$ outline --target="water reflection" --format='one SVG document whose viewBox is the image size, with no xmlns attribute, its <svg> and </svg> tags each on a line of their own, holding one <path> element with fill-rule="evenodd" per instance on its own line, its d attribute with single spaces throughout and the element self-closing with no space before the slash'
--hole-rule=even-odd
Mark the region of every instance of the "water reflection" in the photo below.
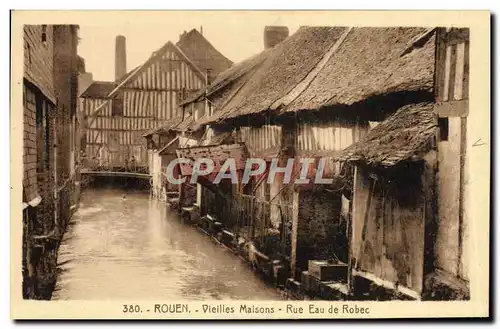
<svg viewBox="0 0 500 329">
<path fill-rule="evenodd" d="M 142 192 L 132 192 L 115 189 L 93 189 L 85 191 L 82 197 L 80 208 L 73 218 L 59 250 L 58 265 L 59 274 L 53 299 L 87 300 L 92 299 L 189 299 L 196 300 L 219 299 L 243 299 L 252 300 L 279 299 L 279 295 L 274 288 L 266 286 L 242 261 L 198 232 L 194 228 L 181 224 L 177 216 L 166 209 L 165 204 L 149 199 L 149 194 Z"/>
</svg>

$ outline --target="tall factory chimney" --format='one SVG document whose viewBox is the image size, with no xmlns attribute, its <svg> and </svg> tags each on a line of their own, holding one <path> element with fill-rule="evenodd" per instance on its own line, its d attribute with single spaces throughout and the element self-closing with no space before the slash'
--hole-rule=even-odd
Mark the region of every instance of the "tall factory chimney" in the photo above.
<svg viewBox="0 0 500 329">
<path fill-rule="evenodd" d="M 288 27 L 284 26 L 265 26 L 264 31 L 264 45 L 265 49 L 271 48 L 278 44 L 284 40 L 289 36 L 289 31 Z"/>
<path fill-rule="evenodd" d="M 127 70 L 126 63 L 126 40 L 125 36 L 121 35 L 116 36 L 115 49 L 115 80 L 117 80 L 126 74 Z"/>
</svg>

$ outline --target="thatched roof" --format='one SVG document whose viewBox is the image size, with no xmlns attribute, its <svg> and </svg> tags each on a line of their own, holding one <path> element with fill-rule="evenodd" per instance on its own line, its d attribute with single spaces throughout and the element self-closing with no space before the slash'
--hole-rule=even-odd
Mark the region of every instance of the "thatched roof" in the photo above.
<svg viewBox="0 0 500 329">
<path fill-rule="evenodd" d="M 205 89 L 203 89 L 184 100 L 181 104 L 187 104 L 199 99 L 206 94 L 208 96 L 212 95 L 221 91 L 217 98 L 218 103 L 223 103 L 220 98 L 231 93 L 232 90 L 238 90 L 236 89 L 248 80 L 248 73 L 257 69 L 258 65 L 262 63 L 268 56 L 271 52 L 271 49 L 267 49 L 247 59 L 233 65 L 228 69 L 218 75 L 212 83 Z"/>
<path fill-rule="evenodd" d="M 176 130 L 175 128 L 180 124 L 182 120 L 182 116 L 178 116 L 178 117 L 171 118 L 162 122 L 160 126 L 157 128 L 153 128 L 145 132 L 145 133 L 141 136 L 146 137 L 150 136 L 154 134 L 159 134 L 168 133 L 169 131 Z"/>
<path fill-rule="evenodd" d="M 224 132 L 222 133 L 216 134 L 216 135 L 212 137 L 209 144 L 206 145 L 214 145 L 229 144 L 234 143 L 234 141 L 232 137 L 232 132 Z"/>
<path fill-rule="evenodd" d="M 141 136 L 146 137 L 156 134 L 162 134 L 167 133 L 171 131 L 175 131 L 179 132 L 188 131 L 192 130 L 192 128 L 195 122 L 193 116 L 188 116 L 183 119 L 181 115 L 173 118 L 163 121 L 161 125 L 157 128 L 154 128 L 147 131 Z"/>
<path fill-rule="evenodd" d="M 212 76 L 216 76 L 220 73 L 228 69 L 233 63 L 216 49 L 202 34 L 195 29 L 192 30 L 182 35 L 176 44 L 191 61 L 205 74 L 210 68 Z"/>
<path fill-rule="evenodd" d="M 94 81 L 82 94 L 80 97 L 85 98 L 107 98 L 109 94 L 112 91 L 116 88 L 117 84 L 113 82 L 99 81 Z"/>
<path fill-rule="evenodd" d="M 209 118 L 198 122 L 198 126 L 206 124 L 246 115 L 269 111 L 278 115 L 303 110 L 313 110 L 340 105 L 351 105 L 374 96 L 382 96 L 398 92 L 415 91 L 432 91 L 433 85 L 434 57 L 434 34 L 424 28 L 382 28 L 304 27 L 275 47 L 241 63 L 222 73 L 218 79 L 208 87 L 207 92 L 211 100 L 216 106 L 215 114 Z M 201 97 L 204 92 L 200 92 L 196 97 Z"/>
<path fill-rule="evenodd" d="M 294 34 L 270 50 L 265 59 L 253 73 L 245 76 L 247 80 L 241 88 L 214 115 L 214 119 L 227 119 L 243 115 L 260 113 L 270 108 L 274 102 L 287 94 L 309 74 L 315 67 L 325 54 L 335 43 L 346 29 L 342 27 L 302 27 Z"/>
<path fill-rule="evenodd" d="M 342 151 L 338 158 L 339 160 L 343 161 L 363 163 L 368 165 L 389 167 L 404 161 L 415 161 L 422 160 L 423 156 L 432 148 L 432 142 L 436 131 L 436 127 L 433 103 L 419 103 L 405 106 L 399 109 L 385 120 L 374 128 L 359 141 Z"/>
<path fill-rule="evenodd" d="M 428 41 L 420 48 L 416 48 L 412 52 L 404 54 L 407 49 L 412 46 L 414 39 L 429 30 L 422 28 L 376 28 L 365 27 L 352 29 L 344 41 L 310 84 L 294 101 L 285 108 L 283 112 L 303 110 L 312 110 L 335 105 L 350 105 L 376 95 L 382 95 L 402 91 L 432 90 L 433 86 L 434 58 L 434 39 Z"/>
<path fill-rule="evenodd" d="M 175 127 L 174 129 L 177 131 L 190 131 L 195 121 L 193 116 L 191 115 L 189 116 L 188 116 L 176 126 Z"/>
</svg>

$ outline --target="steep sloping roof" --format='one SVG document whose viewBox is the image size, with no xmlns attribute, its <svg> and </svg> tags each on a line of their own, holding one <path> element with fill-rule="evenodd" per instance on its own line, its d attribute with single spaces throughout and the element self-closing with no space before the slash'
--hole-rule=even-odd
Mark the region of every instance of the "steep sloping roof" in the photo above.
<svg viewBox="0 0 500 329">
<path fill-rule="evenodd" d="M 179 123 L 175 128 L 176 131 L 187 131 L 191 130 L 191 128 L 195 121 L 193 116 L 187 116 L 184 120 Z"/>
<path fill-rule="evenodd" d="M 171 118 L 167 120 L 162 121 L 161 125 L 157 128 L 153 128 L 145 132 L 145 133 L 141 136 L 146 137 L 150 136 L 154 134 L 159 134 L 166 133 L 170 131 L 175 129 L 182 121 L 182 116 L 176 116 L 178 117 Z"/>
<path fill-rule="evenodd" d="M 353 29 L 320 72 L 311 83 L 284 111 L 292 111 L 314 109 L 341 104 L 350 105 L 375 95 L 381 95 L 401 91 L 432 90 L 433 86 L 434 58 L 434 48 L 433 35 L 429 35 L 429 39 L 419 48 L 405 54 L 405 50 L 412 46 L 415 38 L 429 31 L 424 28 L 379 28 L 364 27 Z"/>
<path fill-rule="evenodd" d="M 134 81 L 135 78 L 137 77 L 145 70 L 156 61 L 160 59 L 167 50 L 170 50 L 174 52 L 192 69 L 194 73 L 198 75 L 200 79 L 205 79 L 205 73 L 201 71 L 201 69 L 178 47 L 170 41 L 169 41 L 158 50 L 154 52 L 150 58 L 144 63 L 125 75 L 124 77 L 120 78 L 118 83 L 117 90 L 124 86 L 125 86 Z M 110 98 L 114 95 L 109 95 Z"/>
<path fill-rule="evenodd" d="M 87 98 L 107 98 L 110 93 L 116 88 L 117 84 L 113 82 L 101 81 L 94 81 L 82 94 L 80 97 Z"/>
<path fill-rule="evenodd" d="M 435 116 L 433 110 L 433 103 L 418 103 L 404 106 L 374 128 L 359 141 L 342 151 L 338 157 L 339 160 L 353 162 L 360 162 L 374 166 L 393 166 L 403 161 L 413 161 L 420 160 L 432 147 L 432 141 L 436 131 Z"/>
<path fill-rule="evenodd" d="M 133 69 L 128 72 L 121 77 L 116 80 L 116 83 L 119 84 L 125 80 L 127 80 L 129 77 L 131 75 L 137 71 L 141 66 L 140 64 L 139 66 L 137 66 Z"/>
<path fill-rule="evenodd" d="M 431 29 L 421 28 L 382 28 L 364 27 L 358 28 L 326 27 L 303 27 L 282 43 L 271 49 L 232 67 L 221 75 L 207 89 L 207 94 L 212 95 L 211 100 L 216 106 L 215 114 L 209 118 L 198 122 L 198 126 L 240 116 L 272 110 L 277 114 L 302 110 L 314 110 L 337 105 L 351 105 L 373 96 L 382 96 L 386 94 L 403 91 L 431 91 L 433 87 L 434 55 L 434 36 Z"/>
<path fill-rule="evenodd" d="M 204 73 L 209 69 L 213 70 L 211 75 L 215 76 L 229 68 L 232 64 L 232 62 L 222 54 L 199 32 L 195 28 L 190 31 L 182 35 L 180 39 L 176 44 L 191 61 Z"/>
<path fill-rule="evenodd" d="M 179 42 L 175 44 L 170 41 L 166 42 L 160 49 L 152 53 L 151 57 L 142 64 L 138 66 L 114 82 L 100 82 L 95 86 L 94 93 L 89 93 L 87 97 L 111 98 L 123 87 L 129 84 L 153 63 L 163 55 L 165 51 L 170 50 L 174 52 L 203 80 L 205 79 L 206 69 L 211 68 L 213 73 L 217 74 L 231 66 L 232 62 L 225 57 L 219 52 L 197 31 L 194 29 L 182 36 Z"/>
<path fill-rule="evenodd" d="M 250 75 L 245 83 L 231 99 L 214 115 L 214 119 L 223 119 L 236 117 L 242 115 L 258 113 L 269 109 L 273 103 L 287 94 L 310 73 L 346 30 L 342 27 L 302 27 L 294 34 L 273 48 L 256 70 Z"/>
<path fill-rule="evenodd" d="M 203 89 L 187 98 L 182 104 L 187 104 L 198 99 L 206 93 L 209 96 L 220 91 L 225 95 L 231 94 L 231 90 L 236 90 L 235 86 L 239 86 L 248 80 L 250 73 L 256 70 L 259 65 L 266 59 L 271 52 L 271 48 L 259 53 L 233 65 L 228 69 L 218 75 L 212 83 L 205 89 Z M 219 103 L 223 103 L 219 99 L 221 95 L 217 96 Z"/>
</svg>

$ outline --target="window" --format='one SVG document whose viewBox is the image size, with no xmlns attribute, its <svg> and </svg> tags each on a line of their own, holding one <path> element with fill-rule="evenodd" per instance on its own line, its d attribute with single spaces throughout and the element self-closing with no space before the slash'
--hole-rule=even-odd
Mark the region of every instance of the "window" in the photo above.
<svg viewBox="0 0 500 329">
<path fill-rule="evenodd" d="M 112 116 L 122 116 L 123 114 L 123 99 L 121 98 L 116 98 L 112 100 Z"/>
<path fill-rule="evenodd" d="M 446 141 L 448 140 L 449 130 L 449 125 L 448 118 L 444 117 L 442 118 L 438 118 L 438 122 L 440 138 L 440 141 Z"/>
</svg>

